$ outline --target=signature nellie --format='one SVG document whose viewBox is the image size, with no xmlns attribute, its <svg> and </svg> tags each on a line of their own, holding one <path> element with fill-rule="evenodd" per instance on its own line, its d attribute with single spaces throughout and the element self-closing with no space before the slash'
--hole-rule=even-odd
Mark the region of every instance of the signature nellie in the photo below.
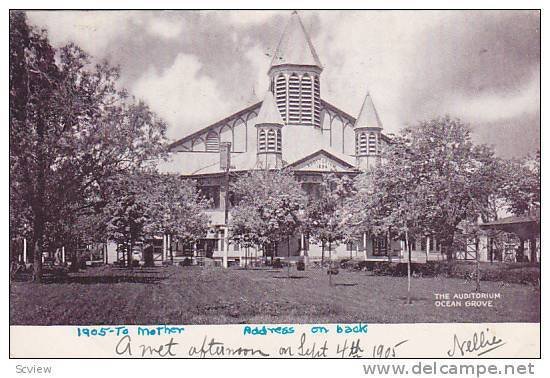
<svg viewBox="0 0 550 378">
<path fill-rule="evenodd" d="M 504 345 L 504 341 L 495 335 L 490 336 L 490 331 L 487 327 L 486 331 L 476 332 L 468 339 L 462 340 L 455 334 L 453 338 L 453 347 L 447 351 L 448 357 L 454 357 L 456 356 L 461 357 L 468 353 L 473 353 L 477 352 L 478 357 L 490 352 Z"/>
</svg>

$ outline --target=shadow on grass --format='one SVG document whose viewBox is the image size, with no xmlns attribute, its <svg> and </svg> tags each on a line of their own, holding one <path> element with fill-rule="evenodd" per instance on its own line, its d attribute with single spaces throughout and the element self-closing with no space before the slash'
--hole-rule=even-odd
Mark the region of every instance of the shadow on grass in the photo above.
<svg viewBox="0 0 550 378">
<path fill-rule="evenodd" d="M 304 279 L 309 277 L 303 276 L 274 276 L 271 278 L 282 279 Z"/>
<path fill-rule="evenodd" d="M 109 275 L 109 274 L 102 275 L 98 274 L 84 274 L 56 275 L 49 275 L 43 276 L 43 283 L 48 284 L 108 284 L 125 283 L 148 284 L 155 284 L 165 280 L 170 277 L 170 275 L 164 274 L 159 274 L 155 275 L 154 272 L 143 272 L 129 271 L 129 269 L 126 273 L 116 274 Z"/>
<path fill-rule="evenodd" d="M 423 302 L 428 301 L 428 298 L 422 297 L 416 297 L 412 296 L 411 299 L 411 300 L 413 304 L 416 302 Z M 408 297 L 404 296 L 402 297 L 398 297 L 392 300 L 397 301 L 401 301 L 406 302 L 407 298 Z"/>
<path fill-rule="evenodd" d="M 359 284 L 355 283 L 334 283 L 333 286 L 337 286 L 350 287 L 356 286 Z"/>
</svg>

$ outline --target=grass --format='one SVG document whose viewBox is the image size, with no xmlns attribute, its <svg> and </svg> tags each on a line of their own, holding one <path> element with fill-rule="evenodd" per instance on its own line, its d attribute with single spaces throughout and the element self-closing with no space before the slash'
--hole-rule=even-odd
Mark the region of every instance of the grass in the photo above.
<svg viewBox="0 0 550 378">
<path fill-rule="evenodd" d="M 170 266 L 131 270 L 108 267 L 92 268 L 77 274 L 72 274 L 62 283 L 36 284 L 29 282 L 13 282 L 10 287 L 10 325 L 58 325 L 181 324 L 280 323 L 323 323 L 346 322 L 392 323 L 435 322 L 540 322 L 540 290 L 529 285 L 494 282 L 482 282 L 482 292 L 500 293 L 501 298 L 494 300 L 494 308 L 441 308 L 434 305 L 434 293 L 468 293 L 474 291 L 475 283 L 462 279 L 436 277 L 426 278 L 414 278 L 412 282 L 413 305 L 405 305 L 407 281 L 405 277 L 375 276 L 368 272 L 343 272 L 333 277 L 334 286 L 329 286 L 327 274 L 321 269 L 313 269 L 300 272 L 293 270 L 291 278 L 287 278 L 286 270 L 250 270 Z"/>
</svg>

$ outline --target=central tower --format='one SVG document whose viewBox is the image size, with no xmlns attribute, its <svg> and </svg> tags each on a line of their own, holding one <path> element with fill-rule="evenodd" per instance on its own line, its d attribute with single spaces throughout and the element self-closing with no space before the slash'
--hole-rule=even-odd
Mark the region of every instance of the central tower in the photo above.
<svg viewBox="0 0 550 378">
<path fill-rule="evenodd" d="M 311 41 L 297 12 L 294 11 L 280 41 L 271 63 L 268 73 L 270 80 L 270 90 L 273 94 L 278 108 L 285 125 L 299 125 L 320 127 L 320 115 L 321 111 L 320 96 L 320 75 L 322 71 L 322 66 Z"/>
</svg>

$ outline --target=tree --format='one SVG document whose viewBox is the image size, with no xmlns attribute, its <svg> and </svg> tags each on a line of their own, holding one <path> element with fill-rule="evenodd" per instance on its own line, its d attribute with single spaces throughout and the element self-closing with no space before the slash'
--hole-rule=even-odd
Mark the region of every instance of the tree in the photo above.
<svg viewBox="0 0 550 378">
<path fill-rule="evenodd" d="M 508 210 L 516 215 L 524 215 L 533 212 L 540 208 L 541 183 L 540 150 L 519 160 L 513 159 L 507 161 L 505 167 L 505 180 L 500 189 L 499 194 L 504 200 Z"/>
<path fill-rule="evenodd" d="M 104 63 L 92 66 L 89 56 L 72 43 L 57 50 L 49 44 L 46 32 L 29 26 L 24 13 L 14 10 L 10 15 L 10 179 L 15 190 L 13 203 L 24 209 L 25 218 L 18 223 L 29 223 L 34 247 L 34 280 L 41 281 L 42 257 L 49 229 L 60 230 L 59 222 L 68 223 L 98 206 L 103 183 L 115 175 L 150 164 L 153 158 L 163 153 L 166 125 L 142 102 L 129 99 L 125 91 L 117 89 L 118 69 Z"/>
<path fill-rule="evenodd" d="M 149 217 L 152 221 L 145 227 L 148 234 L 157 235 L 163 234 L 177 237 L 185 244 L 192 244 L 205 235 L 208 228 L 209 219 L 205 212 L 208 207 L 208 201 L 201 196 L 194 181 L 170 174 L 149 174 L 144 177 L 148 181 L 146 187 L 147 193 L 142 193 L 151 197 L 149 203 Z M 172 251 L 170 250 L 172 259 Z"/>
<path fill-rule="evenodd" d="M 315 242 L 321 243 L 322 249 L 322 263 L 324 260 L 325 245 L 329 247 L 329 261 L 332 258 L 331 253 L 333 245 L 337 245 L 341 242 L 348 239 L 348 229 L 345 222 L 344 200 L 354 194 L 353 181 L 346 175 L 340 178 L 333 174 L 329 174 L 324 176 L 322 182 L 319 186 L 318 196 L 309 199 L 305 212 L 305 222 L 303 222 L 303 231 Z M 328 269 L 330 285 L 332 283 L 332 266 Z"/>
<path fill-rule="evenodd" d="M 298 182 L 296 181 L 292 172 L 287 170 L 267 171 L 258 170 L 250 172 L 236 180 L 231 187 L 235 197 L 239 199 L 239 204 L 231 210 L 232 219 L 230 223 L 231 239 L 237 242 L 254 242 L 265 247 L 269 245 L 275 248 L 279 243 L 287 241 L 288 255 L 290 259 L 290 238 L 294 235 L 301 225 L 301 218 L 300 213 L 305 207 L 306 197 Z"/>
<path fill-rule="evenodd" d="M 414 159 L 407 148 L 405 139 L 397 137 L 385 152 L 386 163 L 377 167 L 371 171 L 358 176 L 356 184 L 358 191 L 357 195 L 351 198 L 347 205 L 348 209 L 356 209 L 356 215 L 348 218 L 348 223 L 355 227 L 379 237 L 387 236 L 387 254 L 391 259 L 391 239 L 395 236 L 405 241 L 405 248 L 407 255 L 407 304 L 412 303 L 411 298 L 411 237 L 417 239 L 424 236 L 426 230 L 423 226 L 425 215 L 424 211 L 426 199 L 422 190 L 422 183 L 418 182 L 411 167 L 410 161 Z"/>
<path fill-rule="evenodd" d="M 406 184 L 418 192 L 423 201 L 422 216 L 424 228 L 438 239 L 449 260 L 453 258 L 452 246 L 454 234 L 461 221 L 481 216 L 487 208 L 489 198 L 497 192 L 499 179 L 499 160 L 495 158 L 493 150 L 487 146 L 473 144 L 469 127 L 460 120 L 446 116 L 419 123 L 416 127 L 406 127 L 401 134 L 402 142 L 395 145 L 392 151 L 399 148 L 404 160 L 400 162 L 409 172 L 410 181 Z M 397 165 L 393 153 L 387 160 L 385 168 Z"/>
<path fill-rule="evenodd" d="M 447 116 L 423 122 L 413 127 L 404 128 L 391 142 L 382 155 L 383 163 L 371 172 L 361 175 L 357 182 L 358 193 L 349 206 L 360 210 L 356 217 L 349 217 L 352 225 L 367 228 L 376 234 L 389 229 L 405 242 L 408 257 L 407 261 L 409 278 L 407 302 L 410 302 L 410 284 L 411 236 L 415 238 L 430 236 L 438 239 L 449 259 L 453 258 L 452 248 L 454 235 L 460 223 L 467 219 L 478 219 L 487 207 L 488 199 L 496 193 L 499 169 L 499 162 L 490 148 L 484 145 L 474 145 L 471 140 L 469 128 L 459 120 Z"/>
</svg>

